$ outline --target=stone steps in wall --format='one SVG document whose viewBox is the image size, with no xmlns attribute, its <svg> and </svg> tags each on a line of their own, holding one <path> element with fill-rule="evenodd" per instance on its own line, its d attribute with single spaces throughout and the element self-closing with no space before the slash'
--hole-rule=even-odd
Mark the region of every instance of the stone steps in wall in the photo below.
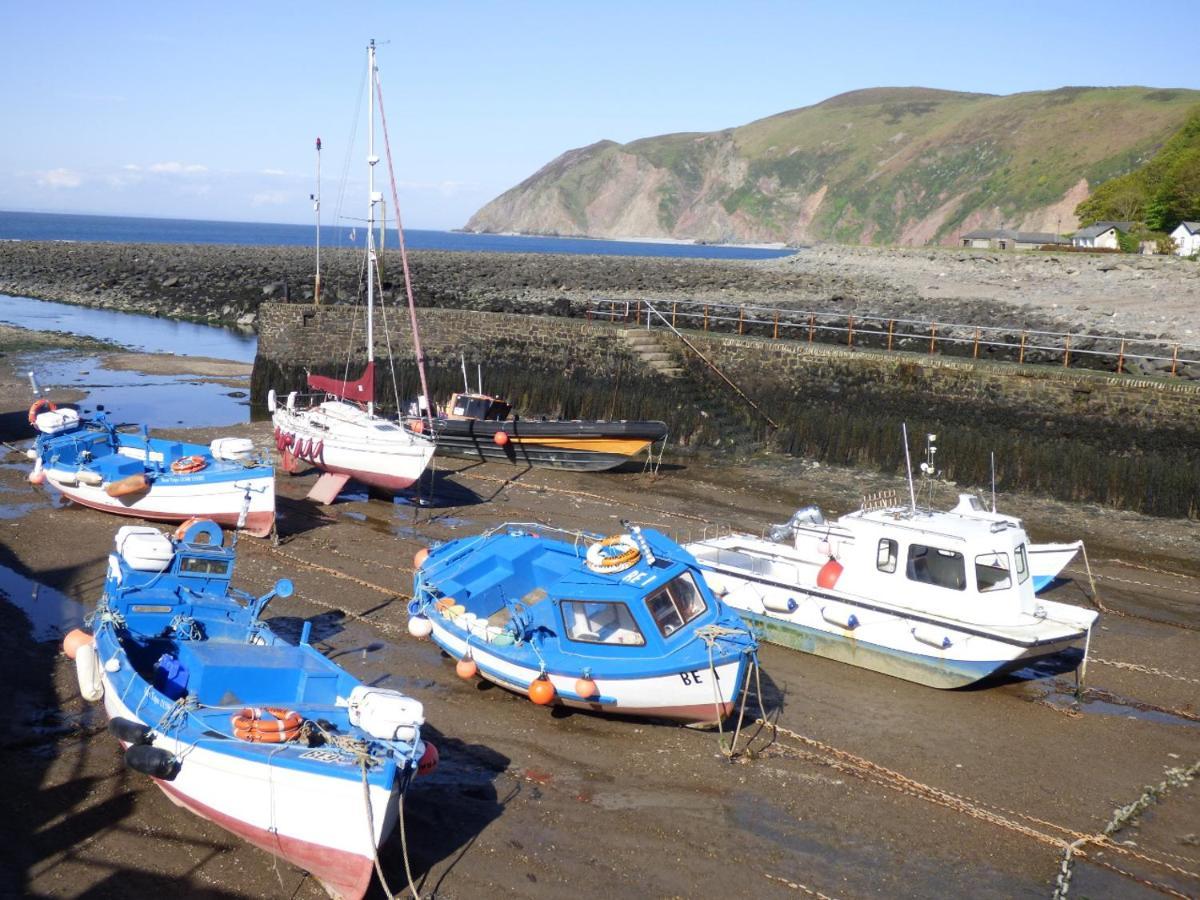
<svg viewBox="0 0 1200 900">
<path fill-rule="evenodd" d="M 670 379 L 678 379 L 682 374 L 682 370 L 678 364 L 675 354 L 665 347 L 658 333 L 639 329 L 630 329 L 621 332 L 622 338 L 632 353 L 634 357 L 656 373 Z"/>
</svg>

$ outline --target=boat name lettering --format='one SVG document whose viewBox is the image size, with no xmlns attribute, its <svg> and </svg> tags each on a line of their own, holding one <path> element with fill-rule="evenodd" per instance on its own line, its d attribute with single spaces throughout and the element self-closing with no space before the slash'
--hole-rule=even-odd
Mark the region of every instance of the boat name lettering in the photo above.
<svg viewBox="0 0 1200 900">
<path fill-rule="evenodd" d="M 312 760 L 327 763 L 348 764 L 351 760 L 339 752 L 330 750 L 312 749 L 300 755 L 300 759 Z"/>
<path fill-rule="evenodd" d="M 679 674 L 684 685 L 702 684 L 701 673 L 698 671 L 692 671 L 690 672 L 680 672 Z"/>
<path fill-rule="evenodd" d="M 633 571 L 626 575 L 621 579 L 621 583 L 626 584 L 635 585 L 654 579 L 654 574 L 649 572 Z"/>
</svg>

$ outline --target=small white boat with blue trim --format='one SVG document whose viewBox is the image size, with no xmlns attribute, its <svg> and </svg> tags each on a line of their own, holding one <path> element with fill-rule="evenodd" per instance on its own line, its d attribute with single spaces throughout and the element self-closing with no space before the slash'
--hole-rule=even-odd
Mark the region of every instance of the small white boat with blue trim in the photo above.
<svg viewBox="0 0 1200 900">
<path fill-rule="evenodd" d="M 696 725 L 717 724 L 733 711 L 758 648 L 747 627 L 709 590 L 692 555 L 657 531 L 630 526 L 628 533 L 607 538 L 540 525 L 507 523 L 477 536 L 456 540 L 417 554 L 409 628 L 416 637 L 429 636 L 457 662 L 457 673 L 464 678 L 482 677 L 543 705 L 558 704 L 585 710 L 668 719 Z"/>
<path fill-rule="evenodd" d="M 738 533 L 687 544 L 713 589 L 758 630 L 764 640 L 938 688 L 958 688 L 1053 657 L 1083 648 L 1076 665 L 1086 666 L 1087 645 L 1097 612 L 1036 597 L 1027 536 L 1019 521 L 1000 516 L 993 520 L 968 514 L 894 505 L 894 494 L 878 508 L 865 507 L 827 524 L 816 507 L 801 511 L 792 522 L 801 525 L 790 544 Z"/>
<path fill-rule="evenodd" d="M 144 425 L 138 434 L 119 431 L 102 412 L 83 417 L 72 407 L 57 408 L 47 399 L 38 399 L 29 410 L 29 421 L 39 434 L 29 453 L 35 464 L 29 480 L 36 484 L 48 483 L 72 501 L 101 511 L 159 521 L 180 522 L 200 516 L 263 538 L 271 533 L 275 520 L 274 469 L 248 438 L 218 438 L 206 446 L 150 436 Z"/>
<path fill-rule="evenodd" d="M 88 701 L 104 700 L 111 731 L 126 748 L 125 762 L 132 769 L 150 775 L 172 801 L 312 874 L 336 897 L 361 898 L 370 883 L 379 847 L 403 812 L 403 797 L 413 776 L 436 765 L 436 749 L 422 740 L 423 708 L 416 700 L 391 690 L 365 686 L 309 644 L 311 624 L 306 622 L 297 645 L 273 633 L 261 617 L 271 597 L 291 594 L 291 582 L 279 581 L 271 592 L 257 598 L 229 586 L 235 560 L 233 546 L 223 546 L 220 526 L 199 520 L 173 538 L 152 528 L 128 526 L 118 530 L 103 593 L 93 617 L 94 636 L 76 629 L 67 636 L 63 647 L 75 660 L 81 691 Z"/>
</svg>

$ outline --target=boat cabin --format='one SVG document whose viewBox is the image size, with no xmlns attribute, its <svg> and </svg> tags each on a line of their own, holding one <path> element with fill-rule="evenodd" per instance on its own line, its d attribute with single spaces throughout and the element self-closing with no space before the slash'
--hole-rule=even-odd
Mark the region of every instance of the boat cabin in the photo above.
<svg viewBox="0 0 1200 900">
<path fill-rule="evenodd" d="M 892 604 L 970 622 L 1004 623 L 1035 612 L 1036 604 L 1029 563 L 1026 532 L 1013 520 L 988 520 L 964 514 L 898 508 L 851 513 L 838 522 L 852 534 L 853 541 L 830 540 L 829 553 L 843 567 L 833 586 L 837 590 L 880 600 Z"/>
<path fill-rule="evenodd" d="M 427 573 L 437 586 L 434 598 L 439 609 L 453 612 L 453 621 L 474 636 L 503 647 L 535 635 L 556 640 L 560 652 L 618 659 L 628 647 L 668 652 L 690 639 L 671 640 L 679 633 L 718 617 L 722 613 L 702 577 L 687 564 L 667 558 L 668 547 L 654 543 L 655 533 L 646 529 L 642 534 L 653 549 L 649 560 L 645 554 L 631 567 L 611 574 L 592 571 L 585 564 L 583 548 L 551 539 L 531 541 L 526 534 L 507 534 L 490 537 L 487 553 L 473 552 L 458 561 L 453 553 Z"/>
<path fill-rule="evenodd" d="M 460 420 L 505 421 L 513 408 L 510 403 L 487 394 L 462 392 L 452 394 L 445 408 L 446 419 Z"/>
</svg>

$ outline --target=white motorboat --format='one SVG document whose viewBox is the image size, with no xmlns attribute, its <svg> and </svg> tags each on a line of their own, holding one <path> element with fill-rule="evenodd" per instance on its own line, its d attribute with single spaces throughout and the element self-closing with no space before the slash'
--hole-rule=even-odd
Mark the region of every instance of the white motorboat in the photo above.
<svg viewBox="0 0 1200 900">
<path fill-rule="evenodd" d="M 810 525 L 823 528 L 823 539 L 813 543 L 805 532 L 791 546 L 749 535 L 735 534 L 689 544 L 709 583 L 726 602 L 762 631 L 764 640 L 938 688 L 960 687 L 1080 648 L 1084 659 L 1097 612 L 1035 597 L 1026 533 L 1012 520 L 991 522 L 958 513 L 891 506 L 857 511 L 826 525 L 813 515 Z"/>
<path fill-rule="evenodd" d="M 894 491 L 863 498 L 862 508 L 828 523 L 817 506 L 800 509 L 786 525 L 776 526 L 769 538 L 733 534 L 688 544 L 712 588 L 770 642 L 937 688 L 959 688 L 1051 658 L 1083 675 L 1096 611 L 1036 597 L 1029 540 L 1019 520 L 987 510 L 977 498 L 964 494 L 955 510 L 945 511 L 919 507 L 909 467 L 910 504 L 900 505 Z M 936 435 L 929 435 L 921 471 L 932 494 Z"/>
<path fill-rule="evenodd" d="M 373 43 L 369 49 L 368 124 L 368 226 L 366 232 L 366 369 L 356 381 L 309 374 L 307 388 L 318 393 L 305 399 L 317 401 L 303 406 L 296 391 L 289 394 L 284 404 L 279 404 L 274 390 L 267 394 L 284 470 L 295 473 L 304 462 L 325 473 L 309 496 L 329 503 L 349 478 L 380 489 L 394 491 L 406 488 L 418 480 L 435 452 L 435 441 L 428 435 L 408 429 L 402 421 L 375 414 L 374 304 L 379 271 L 375 233 L 378 206 L 383 203 L 383 194 L 375 190 L 374 169 L 379 160 L 374 147 L 375 103 L 378 81 Z M 402 228 L 400 252 L 410 308 L 410 316 L 423 394 L 428 396 L 416 323 Z"/>
</svg>

